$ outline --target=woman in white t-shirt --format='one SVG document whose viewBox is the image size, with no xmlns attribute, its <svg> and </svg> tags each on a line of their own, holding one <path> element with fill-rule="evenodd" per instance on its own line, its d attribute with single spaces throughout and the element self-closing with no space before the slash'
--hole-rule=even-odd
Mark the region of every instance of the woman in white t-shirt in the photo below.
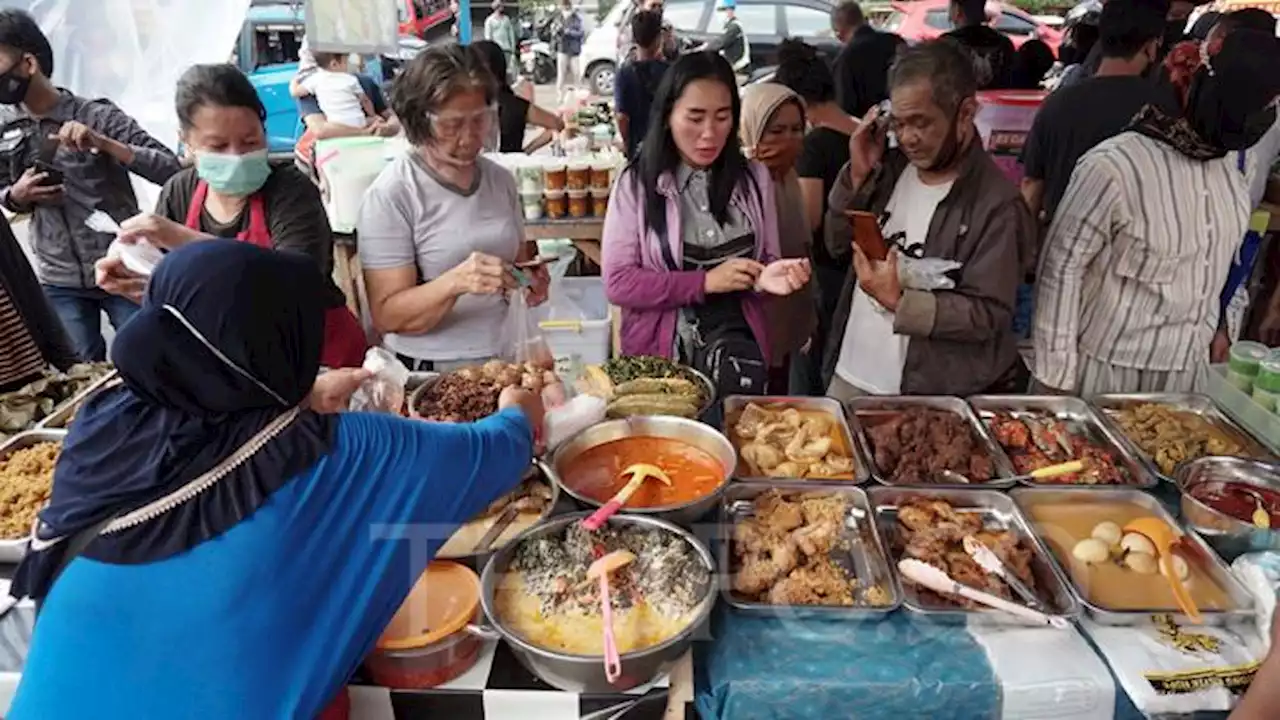
<svg viewBox="0 0 1280 720">
<path fill-rule="evenodd" d="M 443 371 L 497 357 L 501 352 L 501 329 L 508 310 L 507 293 L 516 287 L 513 265 L 534 255 L 523 237 L 523 221 L 514 179 L 508 171 L 480 155 L 497 131 L 496 86 L 483 57 L 472 48 L 453 45 L 429 48 L 412 60 L 397 79 L 392 104 L 413 150 L 391 162 L 366 193 L 358 225 L 360 253 L 374 325 L 385 334 L 384 342 L 413 369 Z M 538 269 L 528 299 L 535 304 L 545 299 L 547 275 Z"/>
</svg>

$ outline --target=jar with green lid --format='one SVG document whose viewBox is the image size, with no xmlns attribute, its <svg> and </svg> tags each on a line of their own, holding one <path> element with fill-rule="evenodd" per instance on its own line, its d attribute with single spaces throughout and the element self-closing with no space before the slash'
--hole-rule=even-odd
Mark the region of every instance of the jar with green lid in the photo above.
<svg viewBox="0 0 1280 720">
<path fill-rule="evenodd" d="M 1252 396 L 1253 400 L 1268 411 L 1275 412 L 1277 405 L 1277 399 L 1280 399 L 1280 356 L 1269 356 L 1260 363 L 1258 375 L 1254 378 Z"/>
</svg>

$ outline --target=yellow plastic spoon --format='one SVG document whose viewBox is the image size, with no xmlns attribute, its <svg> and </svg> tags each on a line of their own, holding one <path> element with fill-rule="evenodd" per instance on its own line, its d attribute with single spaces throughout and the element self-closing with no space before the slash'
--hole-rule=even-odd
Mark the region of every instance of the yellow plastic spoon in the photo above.
<svg viewBox="0 0 1280 720">
<path fill-rule="evenodd" d="M 608 519 L 619 511 L 644 482 L 648 478 L 654 478 L 668 486 L 673 483 L 662 469 L 654 465 L 641 463 L 629 466 L 619 473 L 619 477 L 632 476 L 631 480 L 603 506 L 583 521 L 581 526 L 586 530 L 594 532 L 604 525 Z"/>
<path fill-rule="evenodd" d="M 1147 517 L 1134 520 L 1124 526 L 1124 532 L 1132 532 L 1145 536 L 1156 549 L 1161 572 L 1169 584 L 1178 606 L 1193 624 L 1202 624 L 1202 618 L 1198 608 L 1179 577 L 1174 566 L 1172 548 L 1181 541 L 1179 535 L 1166 523 L 1154 517 Z"/>
</svg>

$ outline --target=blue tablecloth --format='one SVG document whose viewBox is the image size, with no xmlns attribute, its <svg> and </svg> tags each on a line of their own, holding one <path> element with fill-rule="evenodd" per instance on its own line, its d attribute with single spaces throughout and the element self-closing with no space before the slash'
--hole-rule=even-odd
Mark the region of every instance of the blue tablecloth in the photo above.
<svg viewBox="0 0 1280 720">
<path fill-rule="evenodd" d="M 795 720 L 847 718 L 862 720 L 900 720 L 923 718 L 934 720 L 1001 719 L 1001 686 L 982 648 L 963 627 L 920 623 L 901 610 L 880 621 L 778 619 L 747 616 L 722 606 L 713 617 L 711 642 L 698 643 L 695 649 L 696 705 L 702 720 Z M 1117 689 L 1113 718 L 1117 720 L 1139 720 L 1143 718 L 1122 690 Z M 1202 713 L 1195 718 L 1223 718 L 1224 714 Z"/>
</svg>

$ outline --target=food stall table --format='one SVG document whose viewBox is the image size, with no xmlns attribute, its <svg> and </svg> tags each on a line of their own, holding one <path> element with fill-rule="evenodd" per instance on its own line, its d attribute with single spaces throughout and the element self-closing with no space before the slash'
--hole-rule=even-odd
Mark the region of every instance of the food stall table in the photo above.
<svg viewBox="0 0 1280 720">
<path fill-rule="evenodd" d="M 713 618 L 713 642 L 696 646 L 697 708 L 702 720 L 746 720 L 857 717 L 863 720 L 914 718 L 1006 718 L 1024 720 L 1043 718 L 1093 720 L 1141 718 L 1085 638 L 1076 631 L 1064 632 L 1036 629 L 983 629 L 921 622 L 900 610 L 880 621 L 786 619 L 748 616 L 722 607 Z"/>
<path fill-rule="evenodd" d="M 601 258 L 600 242 L 602 235 L 604 219 L 596 217 L 576 218 L 526 220 L 524 224 L 526 240 L 570 239 L 575 247 L 593 262 L 599 265 Z"/>
</svg>

